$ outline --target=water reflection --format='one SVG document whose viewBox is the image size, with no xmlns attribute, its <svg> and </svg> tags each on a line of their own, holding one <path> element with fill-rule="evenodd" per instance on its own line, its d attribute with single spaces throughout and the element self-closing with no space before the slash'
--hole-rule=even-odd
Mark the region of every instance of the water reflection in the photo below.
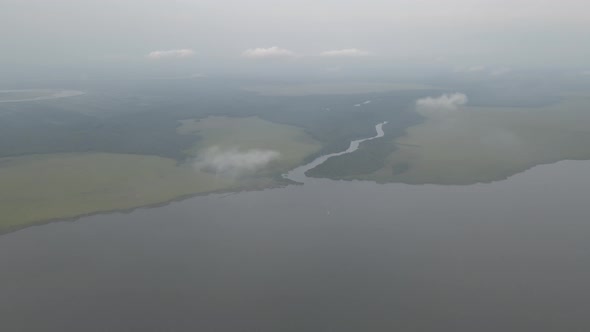
<svg viewBox="0 0 590 332">
<path fill-rule="evenodd" d="M 342 182 L 307 178 L 305 185 L 254 192 L 198 197 L 163 207 L 87 217 L 73 223 L 63 222 L 34 227 L 0 236 L 0 324 L 5 331 L 131 331 L 193 331 L 197 330 L 254 331 L 581 331 L 588 327 L 587 308 L 590 242 L 589 207 L 586 200 L 590 191 L 589 162 L 567 162 L 537 167 L 502 182 L 467 186 L 412 186 L 400 184 L 380 185 L 369 182 Z"/>
</svg>

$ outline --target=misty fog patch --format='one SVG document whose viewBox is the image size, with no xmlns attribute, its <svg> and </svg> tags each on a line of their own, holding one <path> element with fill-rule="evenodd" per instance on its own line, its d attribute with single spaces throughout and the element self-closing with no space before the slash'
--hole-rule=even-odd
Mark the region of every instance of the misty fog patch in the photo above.
<svg viewBox="0 0 590 332">
<path fill-rule="evenodd" d="M 207 149 L 198 155 L 194 163 L 195 168 L 202 171 L 231 176 L 238 176 L 256 173 L 266 168 L 274 161 L 278 160 L 281 155 L 278 151 L 267 149 L 251 149 L 243 150 L 236 148 L 223 149 L 217 146 L 214 146 Z"/>
<path fill-rule="evenodd" d="M 451 94 L 443 94 L 438 97 L 429 97 L 418 99 L 416 102 L 416 110 L 423 115 L 432 118 L 444 118 L 455 114 L 459 112 L 463 106 L 467 104 L 468 100 L 467 96 L 462 93 L 453 93 Z"/>
</svg>

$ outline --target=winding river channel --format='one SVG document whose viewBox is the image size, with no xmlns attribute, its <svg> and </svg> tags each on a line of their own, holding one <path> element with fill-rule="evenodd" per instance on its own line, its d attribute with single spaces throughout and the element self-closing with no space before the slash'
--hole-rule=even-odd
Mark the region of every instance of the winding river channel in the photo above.
<svg viewBox="0 0 590 332">
<path fill-rule="evenodd" d="M 453 331 L 460 332 L 533 331 L 538 332 L 587 331 L 589 326 L 590 234 L 590 162 L 568 161 L 536 167 L 501 182 L 463 186 L 408 185 L 306 178 L 304 173 L 330 157 L 354 151 L 365 140 L 357 140 L 344 152 L 323 156 L 285 176 L 304 185 L 237 193 L 200 196 L 158 207 L 93 216 L 31 227 L 0 236 L 0 331 L 274 331 Z M 368 140 L 383 136 L 383 123 L 376 126 L 377 134 Z"/>
<path fill-rule="evenodd" d="M 361 143 L 367 141 L 382 137 L 384 136 L 383 126 L 388 123 L 386 121 L 376 125 L 375 130 L 376 128 L 377 135 L 367 138 L 351 141 L 350 146 L 345 150 L 340 152 L 323 155 L 317 158 L 311 162 L 305 165 L 299 166 L 283 176 L 285 178 L 298 182 L 303 183 L 307 178 L 305 175 L 306 172 L 325 162 L 327 160 L 332 157 L 338 156 L 354 152 L 359 148 Z"/>
</svg>

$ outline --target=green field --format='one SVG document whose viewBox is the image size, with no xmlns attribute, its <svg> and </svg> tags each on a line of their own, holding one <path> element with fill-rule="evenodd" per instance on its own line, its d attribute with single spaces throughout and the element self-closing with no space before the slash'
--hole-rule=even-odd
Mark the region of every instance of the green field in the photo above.
<svg viewBox="0 0 590 332">
<path fill-rule="evenodd" d="M 299 128 L 293 126 L 274 124 L 256 117 L 238 118 L 220 117 L 210 117 L 200 120 L 194 119 L 181 121 L 182 125 L 177 130 L 178 134 L 191 135 L 197 135 L 202 138 L 190 149 L 185 152 L 192 156 L 198 156 L 199 152 L 209 147 L 215 146 L 223 150 L 234 149 L 242 150 L 255 149 L 266 149 L 280 152 L 281 156 L 273 168 L 273 172 L 278 173 L 285 172 L 303 163 L 306 157 L 319 151 L 321 145 Z"/>
<path fill-rule="evenodd" d="M 273 123 L 255 118 L 236 118 L 212 117 L 200 121 L 186 120 L 177 130 L 183 134 L 198 134 L 202 140 L 189 152 L 196 156 L 202 150 L 211 146 L 230 147 L 242 149 L 251 148 L 269 148 L 280 152 L 281 158 L 273 171 L 251 178 L 236 178 L 203 171 L 195 168 L 190 157 L 184 162 L 157 156 L 104 153 L 81 153 L 53 154 L 0 158 L 0 209 L 2 216 L 0 223 L 0 231 L 12 229 L 47 220 L 69 218 L 92 213 L 126 209 L 166 202 L 184 196 L 208 192 L 234 190 L 245 188 L 259 188 L 278 185 L 273 176 L 298 165 L 308 154 L 316 152 L 322 146 L 297 128 Z"/>
<path fill-rule="evenodd" d="M 110 154 L 61 154 L 0 159 L 0 209 L 3 213 L 0 230 L 29 223 L 58 218 L 66 218 L 96 212 L 130 208 L 167 201 L 183 195 L 231 188 L 235 183 L 211 174 L 200 172 L 187 165 L 177 165 L 174 160 L 153 156 Z"/>
<path fill-rule="evenodd" d="M 590 159 L 590 98 L 586 96 L 569 96 L 562 102 L 552 106 L 528 108 L 468 107 L 450 117 L 434 118 L 426 113 L 427 121 L 408 129 L 406 135 L 396 140 L 397 149 L 389 155 L 383 167 L 373 173 L 347 177 L 385 182 L 399 182 L 415 184 L 455 184 L 460 185 L 501 180 L 537 165 L 555 162 L 568 159 L 583 160 Z"/>
</svg>

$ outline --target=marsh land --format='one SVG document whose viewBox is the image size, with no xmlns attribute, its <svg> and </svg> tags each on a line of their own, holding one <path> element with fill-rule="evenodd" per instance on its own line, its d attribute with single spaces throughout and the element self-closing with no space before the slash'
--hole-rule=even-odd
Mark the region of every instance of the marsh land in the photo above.
<svg viewBox="0 0 590 332">
<path fill-rule="evenodd" d="M 352 82 L 268 84 L 200 78 L 161 81 L 72 82 L 53 87 L 2 90 L 4 101 L 0 107 L 0 208 L 3 212 L 0 231 L 20 228 L 34 223 L 163 203 L 183 197 L 206 193 L 285 186 L 289 183 L 281 175 L 320 156 L 345 150 L 352 141 L 374 135 L 375 125 L 383 122 L 383 137 L 362 143 L 357 151 L 332 157 L 305 172 L 310 177 L 346 180 L 368 180 L 380 183 L 436 184 L 461 185 L 501 180 L 537 165 L 568 159 L 590 160 L 590 115 L 584 82 L 576 82 L 571 90 L 557 90 L 550 94 L 544 89 L 528 89 L 530 79 L 520 82 L 521 95 L 505 89 L 507 81 L 499 79 L 475 82 L 430 80 L 422 83 Z M 492 100 L 482 90 L 494 95 Z"/>
<path fill-rule="evenodd" d="M 118 85 L 75 86 L 86 93 L 73 98 L 47 99 L 38 94 L 61 91 L 56 89 L 9 90 L 23 101 L 1 104 L 0 109 L 0 208 L 4 212 L 0 224 L 0 229 L 5 231 L 40 222 L 161 203 L 196 194 L 280 186 L 289 183 L 280 175 L 320 155 L 345 148 L 351 140 L 368 136 L 373 132 L 375 123 L 386 120 L 397 120 L 401 125 L 417 123 L 420 116 L 410 110 L 414 98 L 425 94 L 422 89 L 381 94 L 370 92 L 312 96 L 264 96 L 222 83 L 183 80 L 168 82 L 147 82 L 140 86 L 119 81 Z M 363 104 L 362 111 L 354 105 L 374 97 L 393 100 L 400 109 L 392 112 L 388 103 Z M 337 88 L 358 89 L 356 85 L 348 86 L 340 84 Z"/>
<path fill-rule="evenodd" d="M 469 331 L 476 330 L 497 331 L 575 331 L 587 324 L 588 255 L 590 166 L 587 161 L 560 161 L 566 159 L 590 160 L 589 80 L 535 86 L 537 78 L 490 78 L 478 81 L 455 76 L 408 83 L 347 83 L 221 82 L 211 78 L 122 82 L 59 82 L 52 86 L 33 86 L 28 89 L 77 90 L 86 94 L 66 98 L 0 103 L 0 294 L 1 327 L 8 331 L 155 331 L 174 330 L 339 331 Z"/>
<path fill-rule="evenodd" d="M 590 160 L 590 132 L 587 127 L 590 122 L 590 96 L 565 96 L 562 101 L 551 105 L 528 107 L 489 107 L 465 106 L 442 115 L 436 111 L 416 109 L 424 119 L 422 123 L 407 128 L 404 135 L 367 143 L 353 154 L 333 158 L 310 172 L 311 176 L 339 179 L 355 179 L 416 184 L 437 184 L 460 185 L 501 180 L 540 164 L 553 163 L 562 160 Z"/>
</svg>

